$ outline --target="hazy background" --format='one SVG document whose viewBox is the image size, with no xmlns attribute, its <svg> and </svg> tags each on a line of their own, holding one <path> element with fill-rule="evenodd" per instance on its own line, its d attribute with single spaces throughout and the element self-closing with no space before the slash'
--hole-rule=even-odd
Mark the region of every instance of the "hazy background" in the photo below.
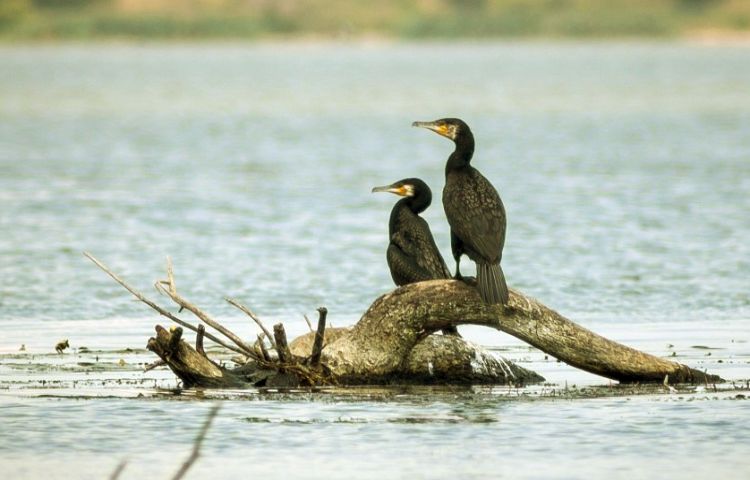
<svg viewBox="0 0 750 480">
<path fill-rule="evenodd" d="M 639 37 L 732 36 L 750 30 L 750 2 L 743 0 L 420 0 L 416 1 L 382 0 L 377 2 L 338 0 L 3 0 L 0 4 L 0 36 L 9 39 L 53 40 L 58 39 L 242 39 L 303 37 L 310 38 L 428 38 L 567 37 L 582 38 Z"/>
</svg>

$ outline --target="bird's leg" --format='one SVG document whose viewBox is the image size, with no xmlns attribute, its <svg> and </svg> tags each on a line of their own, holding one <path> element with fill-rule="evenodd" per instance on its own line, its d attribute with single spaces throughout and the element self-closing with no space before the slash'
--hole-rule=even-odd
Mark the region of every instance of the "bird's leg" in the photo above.
<svg viewBox="0 0 750 480">
<path fill-rule="evenodd" d="M 452 230 L 451 230 L 450 234 L 451 238 L 451 248 L 454 259 L 456 263 L 456 272 L 453 279 L 459 280 L 463 280 L 463 277 L 460 272 L 460 259 L 463 253 L 463 245 L 460 239 L 456 236 Z"/>
<path fill-rule="evenodd" d="M 459 280 L 463 280 L 463 277 L 460 272 L 460 256 L 456 257 L 456 271 L 454 277 L 454 279 Z"/>
<path fill-rule="evenodd" d="M 442 334 L 448 336 L 455 336 L 459 338 L 462 338 L 460 334 L 455 326 L 450 326 L 452 327 L 443 328 L 442 330 Z"/>
</svg>

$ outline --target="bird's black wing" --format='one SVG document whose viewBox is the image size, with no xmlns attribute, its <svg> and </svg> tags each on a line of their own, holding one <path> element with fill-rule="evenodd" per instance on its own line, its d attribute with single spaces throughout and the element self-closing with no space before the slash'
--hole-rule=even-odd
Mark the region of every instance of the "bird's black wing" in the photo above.
<svg viewBox="0 0 750 480">
<path fill-rule="evenodd" d="M 388 263 L 394 280 L 398 285 L 434 279 L 449 278 L 450 273 L 436 245 L 428 225 L 422 218 L 410 213 L 402 216 L 399 223 L 399 228 L 392 233 L 387 254 Z"/>
<path fill-rule="evenodd" d="M 481 260 L 490 263 L 496 263 L 500 261 L 505 240 L 506 218 L 504 206 L 499 195 L 490 182 L 475 169 L 470 167 L 465 171 L 449 173 L 443 195 L 443 202 L 446 215 L 452 231 L 462 242 L 467 253 L 474 261 Z"/>
<path fill-rule="evenodd" d="M 408 232 L 411 242 L 411 246 L 414 250 L 413 254 L 417 264 L 430 273 L 431 279 L 435 279 L 450 278 L 450 273 L 444 260 L 438 249 L 431 231 L 427 222 L 419 216 L 415 216 L 413 220 L 413 226 Z"/>
</svg>

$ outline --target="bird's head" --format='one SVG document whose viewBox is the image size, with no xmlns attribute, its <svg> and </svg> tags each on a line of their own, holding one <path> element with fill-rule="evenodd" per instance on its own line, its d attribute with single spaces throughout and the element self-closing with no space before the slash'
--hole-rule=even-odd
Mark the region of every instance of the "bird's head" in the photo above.
<svg viewBox="0 0 750 480">
<path fill-rule="evenodd" d="M 414 121 L 411 126 L 429 129 L 442 136 L 450 139 L 456 142 L 467 135 L 471 135 L 471 132 L 467 124 L 463 121 L 457 118 L 444 118 L 429 122 Z"/>
<path fill-rule="evenodd" d="M 371 192 L 389 192 L 407 198 L 406 203 L 410 209 L 418 213 L 424 210 L 431 204 L 432 196 L 431 190 L 425 182 L 417 178 L 407 178 L 396 182 L 392 184 L 373 188 Z"/>
<path fill-rule="evenodd" d="M 425 194 L 431 194 L 429 187 L 421 179 L 415 178 L 409 178 L 407 179 L 400 180 L 392 184 L 383 186 L 375 187 L 372 190 L 373 193 L 378 192 L 389 192 L 404 197 L 410 197 L 421 196 Z"/>
</svg>

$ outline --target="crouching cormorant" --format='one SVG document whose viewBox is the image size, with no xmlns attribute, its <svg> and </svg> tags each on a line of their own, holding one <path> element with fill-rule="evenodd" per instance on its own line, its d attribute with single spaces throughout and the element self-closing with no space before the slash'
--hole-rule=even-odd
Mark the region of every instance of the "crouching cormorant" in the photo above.
<svg viewBox="0 0 750 480">
<path fill-rule="evenodd" d="M 393 281 L 399 286 L 427 280 L 451 278 L 450 272 L 437 247 L 428 224 L 419 214 L 428 208 L 432 200 L 432 193 L 426 183 L 416 177 L 401 180 L 390 185 L 372 188 L 372 192 L 389 192 L 404 197 L 396 203 L 391 212 L 389 223 L 389 236 L 390 240 L 387 251 L 387 261 Z M 457 334 L 455 327 L 443 330 L 443 334 Z"/>
<path fill-rule="evenodd" d="M 446 181 L 443 191 L 443 204 L 451 230 L 451 244 L 453 256 L 456 262 L 456 271 L 455 278 L 461 279 L 460 266 L 460 256 L 465 254 L 476 263 L 478 289 L 483 302 L 490 304 L 507 304 L 509 296 L 503 272 L 500 266 L 506 231 L 506 213 L 499 195 L 490 182 L 477 170 L 470 165 L 475 146 L 474 137 L 467 124 L 457 118 L 447 118 L 429 122 L 414 122 L 413 126 L 427 128 L 455 142 L 455 149 L 448 159 L 445 169 Z"/>
</svg>

